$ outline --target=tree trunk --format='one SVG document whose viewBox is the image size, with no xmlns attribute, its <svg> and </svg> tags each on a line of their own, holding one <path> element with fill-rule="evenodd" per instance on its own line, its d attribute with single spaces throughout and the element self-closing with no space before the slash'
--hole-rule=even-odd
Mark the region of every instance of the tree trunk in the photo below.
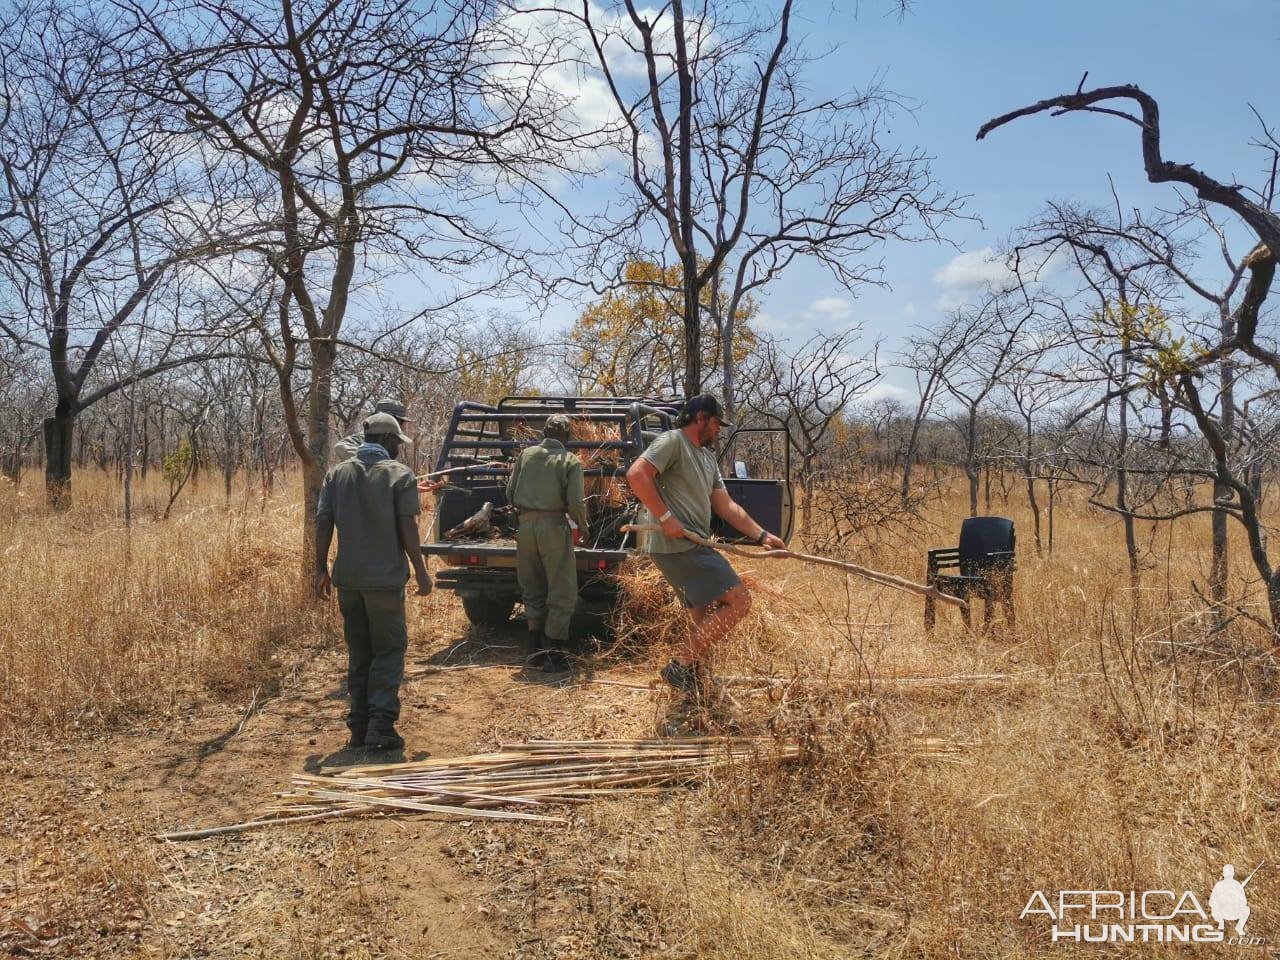
<svg viewBox="0 0 1280 960">
<path fill-rule="evenodd" d="M 74 413 L 70 402 L 63 400 L 57 404 L 54 415 L 44 420 L 46 496 L 48 506 L 55 511 L 68 510 L 71 504 L 71 483 L 72 449 L 74 434 Z"/>
<path fill-rule="evenodd" d="M 1056 488 L 1057 484 L 1055 479 L 1051 477 L 1047 480 L 1048 492 L 1048 502 L 1047 506 L 1048 518 L 1047 542 L 1048 548 L 1048 555 L 1052 559 L 1054 547 L 1054 528 L 1056 492 Z"/>
<path fill-rule="evenodd" d="M 327 468 L 330 443 L 330 430 L 329 426 L 332 404 L 332 375 L 337 351 L 330 345 L 313 341 L 311 345 L 312 367 L 312 381 L 306 419 L 308 456 L 303 458 L 302 474 L 304 509 L 302 569 L 304 574 L 303 584 L 309 584 L 314 566 L 315 532 L 315 519 L 319 496 Z"/>
<path fill-rule="evenodd" d="M 1026 479 L 1028 503 L 1033 515 L 1033 526 L 1034 540 L 1037 556 L 1042 556 L 1040 509 L 1037 501 L 1035 487 L 1035 477 L 1033 473 L 1032 447 L 1033 441 L 1032 422 L 1029 414 L 1025 418 L 1026 430 L 1024 436 L 1023 469 Z"/>
<path fill-rule="evenodd" d="M 1211 561 L 1209 583 L 1211 601 L 1215 604 L 1213 616 L 1215 623 L 1222 624 L 1225 620 L 1229 569 L 1228 560 L 1228 516 L 1224 509 L 1215 509 L 1211 516 Z M 1222 395 L 1220 427 L 1221 435 L 1229 453 L 1231 448 L 1234 419 L 1234 364 L 1227 357 L 1220 365 Z M 1216 478 L 1213 487 L 1214 502 L 1231 499 L 1233 494 L 1232 487 Z M 1234 337 L 1234 326 L 1230 312 L 1223 306 L 1221 317 L 1221 332 L 1224 338 Z"/>
<path fill-rule="evenodd" d="M 980 480 L 980 474 L 977 450 L 978 446 L 976 407 L 971 406 L 969 412 L 966 440 L 966 449 L 965 468 L 969 483 L 970 516 L 978 516 L 978 511 Z"/>
<path fill-rule="evenodd" d="M 1280 571 L 1277 571 L 1268 583 L 1267 598 L 1273 633 L 1272 638 L 1273 650 L 1280 649 Z"/>
<path fill-rule="evenodd" d="M 236 462 L 236 446 L 233 442 L 233 436 L 234 421 L 229 403 L 223 402 L 223 472 L 225 500 L 229 503 L 231 499 L 234 473 Z M 235 431 L 234 435 L 238 437 L 238 431 Z"/>
<path fill-rule="evenodd" d="M 1127 498 L 1127 471 L 1125 467 L 1129 434 L 1128 421 L 1128 398 L 1122 395 L 1119 400 L 1119 429 L 1116 476 L 1117 480 L 1116 505 L 1123 521 L 1131 584 L 1135 589 L 1138 584 L 1138 558 L 1134 519 L 1128 511 Z M 1130 363 L 1130 338 L 1127 329 L 1122 332 L 1122 345 L 1120 387 L 1127 386 Z"/>
<path fill-rule="evenodd" d="M 697 266 L 696 261 L 684 264 L 684 280 L 683 284 L 684 304 L 683 330 L 684 334 L 685 358 L 684 388 L 686 397 L 691 397 L 700 393 L 702 381 L 700 333 L 700 308 L 697 283 Z"/>
<path fill-rule="evenodd" d="M 126 528 L 131 528 L 133 513 L 133 488 L 134 452 L 136 429 L 136 383 L 129 388 L 127 407 L 128 417 L 125 448 L 123 460 L 123 482 L 124 516 Z"/>
<path fill-rule="evenodd" d="M 150 458 L 150 446 L 151 442 L 149 426 L 150 418 L 145 408 L 145 397 L 144 399 L 144 410 L 141 422 L 142 432 L 141 448 L 139 460 L 140 476 L 144 484 L 148 474 Z"/>
<path fill-rule="evenodd" d="M 730 310 L 723 323 L 721 351 L 723 404 L 726 414 L 730 421 L 734 421 L 736 410 L 735 392 L 736 383 L 733 344 L 734 328 L 734 318 L 733 314 L 736 309 L 736 302 L 731 302 Z"/>
</svg>

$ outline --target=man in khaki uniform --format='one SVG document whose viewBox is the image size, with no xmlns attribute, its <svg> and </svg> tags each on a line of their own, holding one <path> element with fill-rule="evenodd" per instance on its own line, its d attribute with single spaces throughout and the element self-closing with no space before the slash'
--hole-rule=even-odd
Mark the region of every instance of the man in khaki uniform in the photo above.
<svg viewBox="0 0 1280 960">
<path fill-rule="evenodd" d="M 547 418 L 543 442 L 522 451 L 513 469 L 506 488 L 507 500 L 518 511 L 517 572 L 528 625 L 532 666 L 558 671 L 569 667 L 563 649 L 569 637 L 570 622 L 577 603 L 577 581 L 574 536 L 565 517 L 567 513 L 584 533 L 587 527 L 583 467 L 580 458 L 565 447 L 570 431 L 569 417 L 559 414 Z"/>
<path fill-rule="evenodd" d="M 373 413 L 387 413 L 395 418 L 402 436 L 405 429 L 413 420 L 407 414 L 407 410 L 404 404 L 392 399 L 384 399 L 377 402 L 374 409 Z M 357 433 L 340 439 L 334 446 L 335 460 L 340 462 L 355 456 L 357 451 L 364 441 L 363 433 Z M 412 442 L 406 438 L 404 444 Z"/>
<path fill-rule="evenodd" d="M 399 687 L 402 681 L 407 643 L 404 590 L 412 563 L 419 597 L 428 594 L 432 587 L 420 547 L 417 524 L 420 507 L 418 487 L 412 470 L 394 458 L 405 439 L 393 414 L 377 412 L 365 422 L 364 440 L 353 457 L 330 468 L 320 493 L 316 519 L 316 590 L 325 598 L 336 585 L 348 654 L 350 748 L 401 749 L 405 744 L 394 727 L 400 712 Z M 336 525 L 338 536 L 337 555 L 330 575 L 327 558 Z"/>
</svg>

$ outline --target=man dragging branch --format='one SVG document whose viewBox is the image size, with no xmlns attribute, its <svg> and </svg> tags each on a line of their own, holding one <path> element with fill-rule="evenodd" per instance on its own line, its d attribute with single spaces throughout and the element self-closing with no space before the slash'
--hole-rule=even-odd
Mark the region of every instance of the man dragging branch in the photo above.
<svg viewBox="0 0 1280 960">
<path fill-rule="evenodd" d="M 709 704 L 713 695 L 710 662 L 713 647 L 724 640 L 750 609 L 751 595 L 723 554 L 685 539 L 685 529 L 709 540 L 712 512 L 757 544 L 783 550 L 786 543 L 767 531 L 730 497 L 720 477 L 714 447 L 722 428 L 728 425 L 718 399 L 706 393 L 686 400 L 677 420 L 677 429 L 664 432 L 634 461 L 627 474 L 627 482 L 649 515 L 640 517 L 640 524 L 660 524 L 662 533 L 638 534 L 638 548 L 649 555 L 691 614 L 693 628 L 675 658 L 661 670 L 662 679 L 682 694 L 686 705 L 696 710 Z"/>
</svg>

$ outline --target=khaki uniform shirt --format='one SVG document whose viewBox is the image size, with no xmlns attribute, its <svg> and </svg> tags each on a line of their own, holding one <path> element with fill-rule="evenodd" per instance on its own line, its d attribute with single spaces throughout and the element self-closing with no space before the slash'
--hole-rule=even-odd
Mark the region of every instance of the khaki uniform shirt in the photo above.
<svg viewBox="0 0 1280 960">
<path fill-rule="evenodd" d="M 584 473 L 581 459 L 557 440 L 546 439 L 541 443 L 523 450 L 517 460 L 507 484 L 506 491 L 508 502 L 518 510 L 539 510 L 567 512 L 585 535 L 588 525 L 584 494 Z"/>
<path fill-rule="evenodd" d="M 332 516 L 338 535 L 337 553 L 331 576 L 334 586 L 344 589 L 401 589 L 409 577 L 409 562 L 402 549 L 397 528 L 398 517 L 416 517 L 421 510 L 416 479 L 410 468 L 394 459 L 362 453 L 331 468 L 325 478 L 317 509 L 317 516 Z"/>
<path fill-rule="evenodd" d="M 343 438 L 334 444 L 333 450 L 335 455 L 335 460 L 342 461 L 348 459 L 356 455 L 358 448 L 364 443 L 363 433 L 357 433 Z"/>
<path fill-rule="evenodd" d="M 685 528 L 709 540 L 712 517 L 710 498 L 713 491 L 724 488 L 713 449 L 694 445 L 681 429 L 673 429 L 660 434 L 640 456 L 658 469 L 655 484 L 665 504 Z M 697 545 L 685 538 L 672 538 L 660 533 L 641 534 L 644 539 L 639 548 L 650 553 L 677 553 L 693 549 Z M 644 508 L 640 522 L 644 524 L 658 524 L 657 518 Z"/>
</svg>

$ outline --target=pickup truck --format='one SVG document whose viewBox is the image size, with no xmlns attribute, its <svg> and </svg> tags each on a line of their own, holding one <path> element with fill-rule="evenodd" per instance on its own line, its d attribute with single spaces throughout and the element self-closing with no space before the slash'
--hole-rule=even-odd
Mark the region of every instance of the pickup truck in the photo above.
<svg viewBox="0 0 1280 960">
<path fill-rule="evenodd" d="M 471 623 L 492 626 L 507 623 L 521 595 L 517 584 L 515 536 L 518 520 L 507 507 L 505 487 L 511 465 L 522 448 L 541 441 L 546 418 L 557 413 L 569 415 L 573 426 L 569 448 L 582 456 L 590 525 L 575 553 L 579 575 L 579 601 L 574 623 L 574 635 L 601 634 L 617 596 L 615 570 L 634 550 L 634 536 L 621 532 L 621 526 L 634 521 L 640 508 L 624 481 L 627 468 L 660 433 L 674 427 L 681 401 L 677 399 L 549 396 L 511 396 L 494 405 L 467 401 L 456 404 L 441 447 L 435 471 L 447 471 L 448 485 L 439 493 L 429 541 L 422 545 L 423 554 L 440 558 L 445 566 L 434 573 L 436 587 L 456 592 Z M 743 449 L 761 451 L 781 434 L 782 478 L 761 479 L 748 476 L 748 460 L 734 460 L 730 471 L 721 470 L 728 493 L 772 533 L 789 540 L 794 515 L 790 479 L 790 440 L 783 428 L 737 429 L 723 439 L 722 457 Z M 488 503 L 494 504 L 493 530 L 483 539 L 447 540 L 443 536 Z M 740 538 L 716 518 L 712 533 L 730 541 Z"/>
</svg>

